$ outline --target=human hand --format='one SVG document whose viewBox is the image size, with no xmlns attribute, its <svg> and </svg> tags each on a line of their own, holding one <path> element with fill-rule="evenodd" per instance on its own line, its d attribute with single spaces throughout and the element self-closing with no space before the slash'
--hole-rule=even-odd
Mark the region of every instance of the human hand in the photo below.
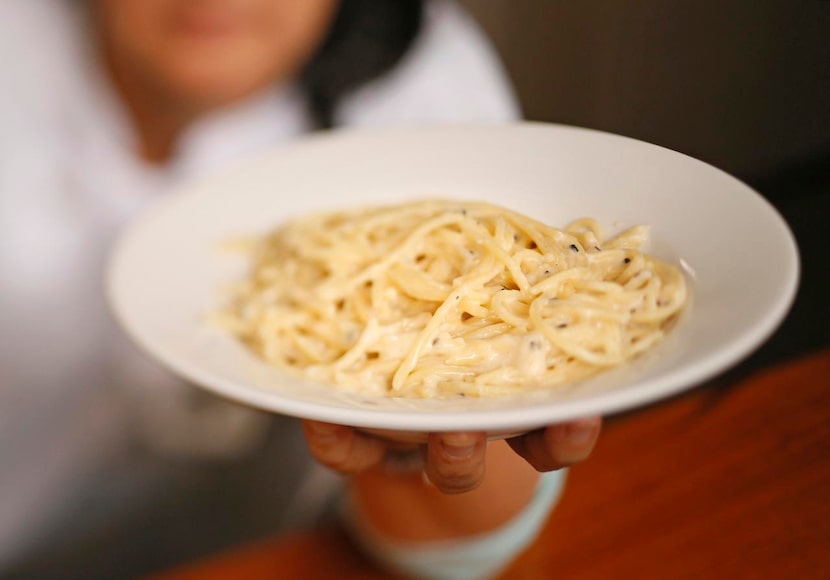
<svg viewBox="0 0 830 580">
<path fill-rule="evenodd" d="M 420 458 L 419 466 L 429 481 L 444 493 L 461 493 L 477 488 L 483 480 L 485 469 L 486 435 L 481 432 L 453 432 L 429 434 L 427 443 L 422 445 L 406 445 L 386 440 L 350 427 L 306 420 L 303 427 L 311 454 L 322 464 L 343 474 L 350 475 L 374 469 L 399 470 L 402 456 Z M 552 471 L 581 462 L 589 456 L 597 440 L 601 427 L 601 419 L 594 416 L 536 430 L 507 440 L 510 447 L 537 471 Z"/>
</svg>

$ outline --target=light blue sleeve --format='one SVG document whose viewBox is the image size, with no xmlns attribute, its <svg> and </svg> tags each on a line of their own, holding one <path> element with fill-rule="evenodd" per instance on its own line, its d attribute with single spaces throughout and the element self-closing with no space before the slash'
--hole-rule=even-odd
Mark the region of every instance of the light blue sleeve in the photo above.
<svg viewBox="0 0 830 580">
<path fill-rule="evenodd" d="M 384 567 L 417 579 L 467 580 L 492 578 L 500 572 L 535 539 L 553 507 L 557 503 L 564 486 L 567 471 L 562 470 L 544 474 L 540 479 L 534 496 L 523 511 L 501 527 L 487 533 L 465 539 L 425 543 L 406 543 L 390 540 L 369 527 L 358 517 L 353 507 L 346 501 L 342 506 L 343 519 L 353 538 L 366 553 Z"/>
</svg>

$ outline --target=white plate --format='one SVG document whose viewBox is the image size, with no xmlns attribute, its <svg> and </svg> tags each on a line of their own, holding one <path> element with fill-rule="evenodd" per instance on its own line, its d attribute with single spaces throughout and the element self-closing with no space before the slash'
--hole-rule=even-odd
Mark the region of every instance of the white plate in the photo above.
<svg viewBox="0 0 830 580">
<path fill-rule="evenodd" d="M 180 375 L 221 395 L 270 411 L 368 428 L 413 431 L 475 429 L 503 435 L 582 416 L 609 413 L 641 405 L 692 387 L 739 361 L 765 340 L 787 313 L 798 282 L 798 255 L 790 230 L 770 205 L 744 184 L 717 169 L 676 152 L 623 137 L 577 128 L 536 124 L 468 126 L 339 133 L 309 138 L 265 155 L 207 181 L 188 186 L 164 199 L 128 228 L 112 258 L 108 281 L 110 302 L 120 322 L 138 344 Z M 204 315 L 218 304 L 222 284 L 243 274 L 244 260 L 217 251 L 217 244 L 229 238 L 267 231 L 283 221 L 310 211 L 410 200 L 422 197 L 490 200 L 559 227 L 580 216 L 592 216 L 611 229 L 640 223 L 652 225 L 652 253 L 685 267 L 691 282 L 694 303 L 682 321 L 656 350 L 630 364 L 580 384 L 507 398 L 446 401 L 375 398 L 339 392 L 327 386 L 306 382 L 265 365 L 238 342 L 204 323 Z"/>
</svg>

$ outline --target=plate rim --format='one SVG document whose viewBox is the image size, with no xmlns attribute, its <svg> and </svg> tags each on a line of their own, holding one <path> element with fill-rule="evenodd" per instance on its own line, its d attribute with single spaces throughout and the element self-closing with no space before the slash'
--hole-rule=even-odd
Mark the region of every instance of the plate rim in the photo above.
<svg viewBox="0 0 830 580">
<path fill-rule="evenodd" d="M 105 275 L 106 299 L 119 326 L 140 349 L 174 373 L 226 399 L 274 413 L 375 429 L 392 429 L 419 432 L 442 430 L 511 431 L 531 429 L 545 425 L 596 414 L 606 415 L 643 406 L 678 394 L 695 387 L 732 367 L 764 343 L 782 323 L 794 302 L 801 275 L 800 257 L 796 240 L 787 222 L 769 200 L 734 176 L 710 164 L 673 149 L 625 136 L 594 129 L 551 123 L 517 122 L 492 124 L 459 124 L 423 125 L 388 128 L 348 128 L 308 135 L 282 146 L 270 148 L 202 178 L 183 183 L 152 203 L 122 230 L 111 252 Z M 431 132 L 463 131 L 468 130 L 547 130 L 595 134 L 604 138 L 619 139 L 679 155 L 728 179 L 763 211 L 770 213 L 786 248 L 787 259 L 784 285 L 765 315 L 760 317 L 726 348 L 711 354 L 702 363 L 667 376 L 657 375 L 632 388 L 602 392 L 585 399 L 569 400 L 505 412 L 491 409 L 475 409 L 460 411 L 379 410 L 325 405 L 296 399 L 277 392 L 270 392 L 213 374 L 191 363 L 173 356 L 133 328 L 118 291 L 118 278 L 125 251 L 156 212 L 163 213 L 169 204 L 179 203 L 181 199 L 199 194 L 200 188 L 210 180 L 227 179 L 280 155 L 336 140 L 347 140 Z"/>
</svg>

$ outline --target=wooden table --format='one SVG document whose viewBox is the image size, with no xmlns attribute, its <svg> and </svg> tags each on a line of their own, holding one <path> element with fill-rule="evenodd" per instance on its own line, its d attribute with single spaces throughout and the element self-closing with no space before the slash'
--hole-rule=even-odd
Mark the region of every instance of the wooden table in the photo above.
<svg viewBox="0 0 830 580">
<path fill-rule="evenodd" d="M 734 382 L 723 379 L 672 400 L 610 420 L 591 460 L 572 469 L 566 492 L 537 541 L 506 571 L 505 578 L 557 578 L 578 579 L 637 578 L 830 578 L 830 349 Z M 305 535 L 282 537 L 236 550 L 163 575 L 166 580 L 309 578 L 386 578 L 355 553 L 338 530 L 324 529 Z"/>
</svg>

